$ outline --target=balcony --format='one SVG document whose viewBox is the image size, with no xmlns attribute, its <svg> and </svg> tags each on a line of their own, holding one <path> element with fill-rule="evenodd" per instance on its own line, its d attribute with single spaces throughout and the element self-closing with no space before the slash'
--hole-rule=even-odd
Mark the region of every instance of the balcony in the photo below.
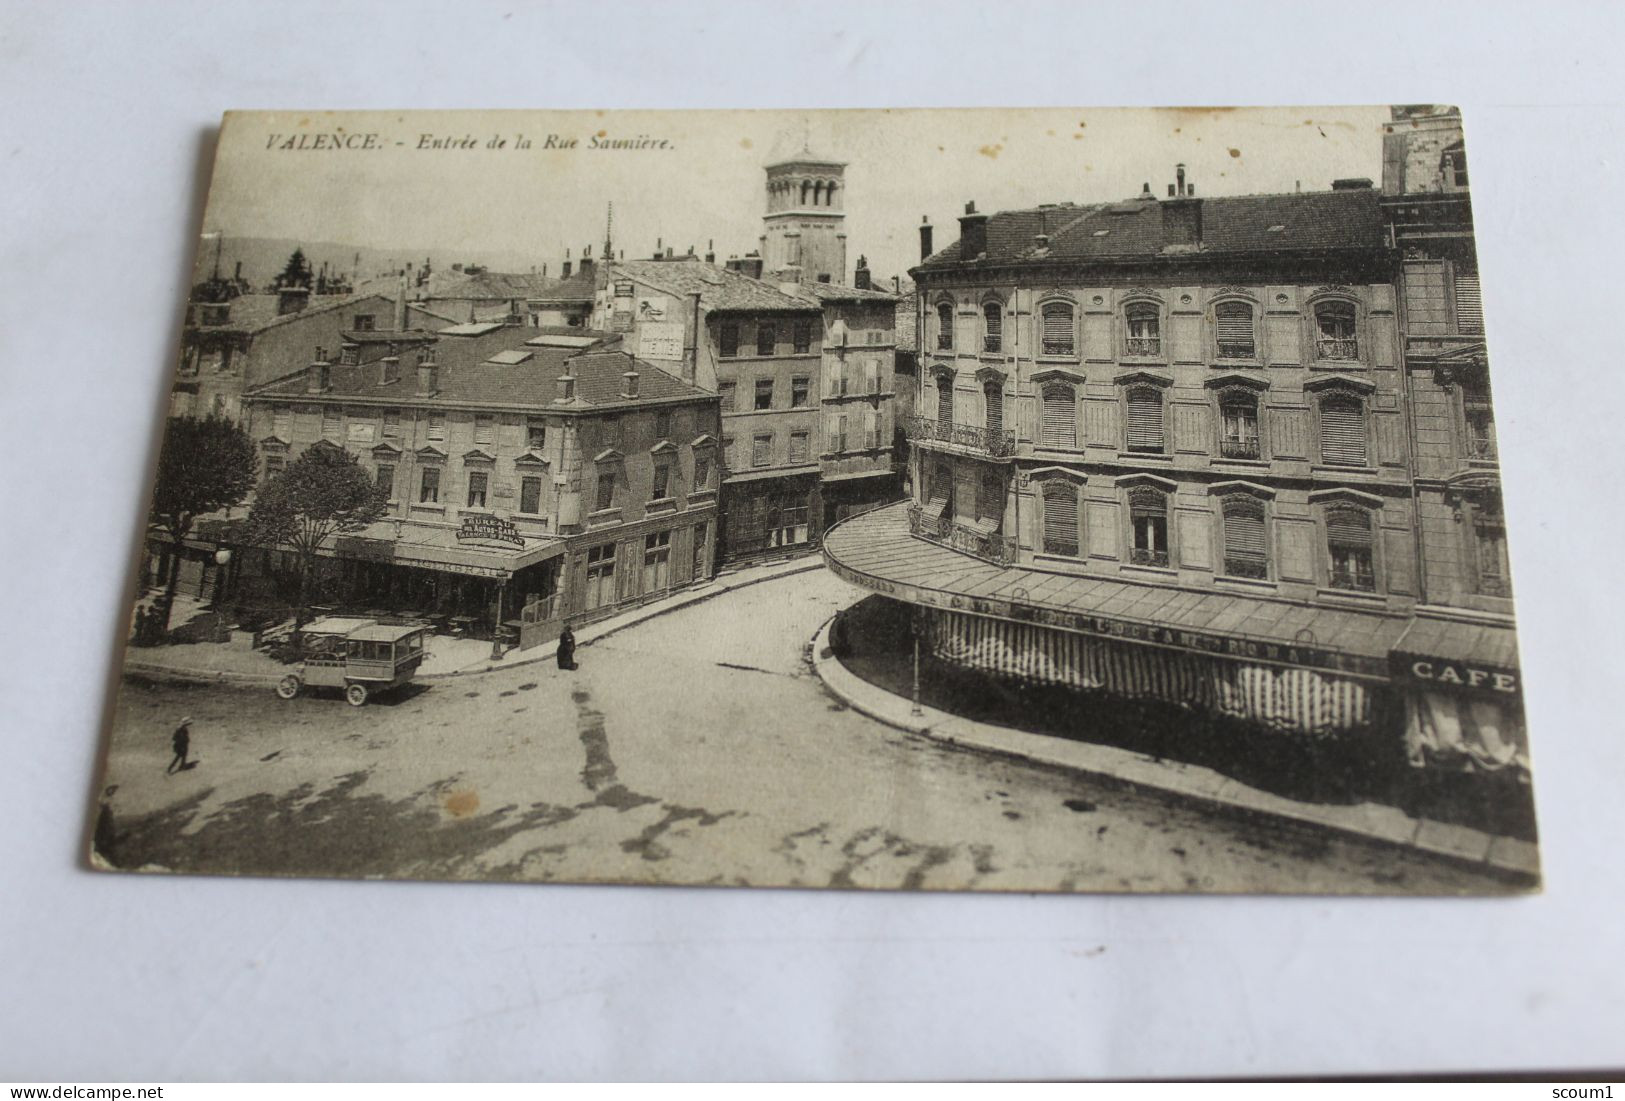
<svg viewBox="0 0 1625 1101">
<path fill-rule="evenodd" d="M 1329 584 L 1332 589 L 1356 592 L 1375 592 L 1374 572 L 1369 564 L 1337 564 L 1332 567 L 1329 576 Z"/>
<path fill-rule="evenodd" d="M 1016 561 L 1016 541 L 995 532 L 983 532 L 943 517 L 928 515 L 921 506 L 911 504 L 908 509 L 909 530 L 912 535 L 1001 566 L 1013 565 Z"/>
<path fill-rule="evenodd" d="M 1135 547 L 1130 549 L 1129 556 L 1129 562 L 1133 565 L 1161 568 L 1167 568 L 1169 564 L 1169 556 L 1167 550 Z"/>
<path fill-rule="evenodd" d="M 1316 340 L 1317 359 L 1324 360 L 1353 361 L 1358 359 L 1358 343 L 1356 339 L 1322 338 Z"/>
<path fill-rule="evenodd" d="M 1000 459 L 1012 457 L 1015 451 L 1015 436 L 1013 432 L 1000 429 L 990 429 L 979 426 L 946 422 L 917 415 L 904 418 L 903 424 L 906 437 L 911 441 L 938 443 Z"/>
<path fill-rule="evenodd" d="M 1161 344 L 1160 337 L 1127 337 L 1126 342 L 1126 357 L 1146 357 L 1155 358 L 1161 356 Z"/>
<path fill-rule="evenodd" d="M 1257 437 L 1226 437 L 1220 441 L 1220 457 L 1227 459 L 1256 460 L 1260 459 L 1260 447 Z"/>
<path fill-rule="evenodd" d="M 1471 426 L 1466 440 L 1468 459 L 1480 461 L 1494 461 L 1498 460 L 1496 441 L 1493 435 Z"/>
</svg>

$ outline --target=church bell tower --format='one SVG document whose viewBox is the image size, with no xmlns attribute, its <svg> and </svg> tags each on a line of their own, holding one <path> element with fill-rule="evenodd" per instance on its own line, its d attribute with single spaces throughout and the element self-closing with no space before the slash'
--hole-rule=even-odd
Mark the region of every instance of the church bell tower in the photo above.
<svg viewBox="0 0 1625 1101">
<path fill-rule="evenodd" d="M 762 244 L 765 277 L 776 281 L 804 283 L 827 282 L 845 286 L 847 279 L 844 210 L 844 162 L 818 155 L 804 148 L 801 152 L 766 166 L 767 203 Z"/>
</svg>

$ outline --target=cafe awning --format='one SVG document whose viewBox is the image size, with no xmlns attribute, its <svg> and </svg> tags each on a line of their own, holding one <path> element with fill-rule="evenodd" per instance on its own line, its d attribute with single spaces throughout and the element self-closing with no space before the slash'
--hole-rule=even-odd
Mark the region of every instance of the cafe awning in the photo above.
<svg viewBox="0 0 1625 1101">
<path fill-rule="evenodd" d="M 567 541 L 556 537 L 518 536 L 519 543 L 459 539 L 458 529 L 409 523 L 381 521 L 356 534 L 338 537 L 323 553 L 342 558 L 383 562 L 456 574 L 503 579 L 526 567 L 563 554 Z"/>
</svg>

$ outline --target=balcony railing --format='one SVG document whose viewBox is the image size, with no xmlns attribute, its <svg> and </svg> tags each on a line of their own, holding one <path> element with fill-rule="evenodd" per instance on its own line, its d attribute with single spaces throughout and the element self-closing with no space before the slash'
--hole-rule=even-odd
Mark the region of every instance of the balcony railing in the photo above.
<svg viewBox="0 0 1625 1101">
<path fill-rule="evenodd" d="M 1002 349 L 1002 339 L 1001 335 L 995 334 L 985 334 L 983 342 L 983 348 L 985 353 L 999 353 Z"/>
<path fill-rule="evenodd" d="M 1267 579 L 1267 562 L 1262 557 L 1239 555 L 1225 555 L 1224 560 L 1224 571 L 1226 576 L 1239 578 L 1258 579 Z"/>
<path fill-rule="evenodd" d="M 1169 556 L 1167 551 L 1135 547 L 1130 550 L 1130 563 L 1136 565 L 1168 568 Z"/>
<path fill-rule="evenodd" d="M 953 346 L 953 340 L 951 335 L 946 333 L 938 333 L 936 347 L 940 350 L 951 350 Z"/>
<path fill-rule="evenodd" d="M 908 511 L 910 533 L 916 536 L 998 565 L 1013 565 L 1016 560 L 1016 541 L 995 532 L 982 532 L 944 517 L 928 515 L 920 505 L 910 505 Z"/>
<path fill-rule="evenodd" d="M 1358 348 L 1357 339 L 1349 339 L 1321 338 L 1316 341 L 1317 357 L 1323 360 L 1346 360 L 1351 361 L 1358 359 Z"/>
<path fill-rule="evenodd" d="M 1252 359 L 1256 357 L 1255 345 L 1250 341 L 1245 342 L 1221 342 L 1218 346 L 1218 358 L 1223 359 Z"/>
<path fill-rule="evenodd" d="M 1491 435 L 1468 434 L 1467 441 L 1468 458 L 1476 460 L 1494 461 L 1498 458 L 1495 438 Z"/>
<path fill-rule="evenodd" d="M 1244 459 L 1255 460 L 1260 457 L 1260 449 L 1258 439 L 1254 438 L 1226 438 L 1221 440 L 1220 447 L 1221 457 L 1231 459 Z"/>
<path fill-rule="evenodd" d="M 1375 592 L 1374 572 L 1368 567 L 1333 567 L 1329 576 L 1330 587 L 1336 589 L 1363 592 Z"/>
<path fill-rule="evenodd" d="M 1161 344 L 1160 337 L 1127 337 L 1126 342 L 1126 355 L 1132 357 L 1155 357 L 1161 355 Z"/>
<path fill-rule="evenodd" d="M 1046 356 L 1075 356 L 1075 345 L 1071 339 L 1045 337 L 1041 342 L 1042 354 Z"/>
<path fill-rule="evenodd" d="M 904 418 L 905 436 L 912 441 L 940 442 L 981 452 L 996 458 L 1007 458 L 1015 453 L 1015 434 L 1010 431 L 991 429 L 979 426 L 946 422 L 917 415 Z"/>
</svg>

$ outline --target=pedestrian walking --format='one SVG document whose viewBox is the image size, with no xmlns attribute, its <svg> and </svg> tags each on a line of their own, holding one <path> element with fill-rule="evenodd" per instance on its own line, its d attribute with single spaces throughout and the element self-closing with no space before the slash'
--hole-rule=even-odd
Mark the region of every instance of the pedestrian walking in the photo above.
<svg viewBox="0 0 1625 1101">
<path fill-rule="evenodd" d="M 576 645 L 576 639 L 568 623 L 566 623 L 559 637 L 557 647 L 557 658 L 558 668 L 565 670 L 573 670 L 577 668 L 574 656 Z"/>
<path fill-rule="evenodd" d="M 190 739 L 189 728 L 193 720 L 190 716 L 182 719 L 172 736 L 172 743 L 174 755 L 166 771 L 166 775 L 178 770 L 183 771 L 189 767 L 188 758 Z"/>
</svg>

